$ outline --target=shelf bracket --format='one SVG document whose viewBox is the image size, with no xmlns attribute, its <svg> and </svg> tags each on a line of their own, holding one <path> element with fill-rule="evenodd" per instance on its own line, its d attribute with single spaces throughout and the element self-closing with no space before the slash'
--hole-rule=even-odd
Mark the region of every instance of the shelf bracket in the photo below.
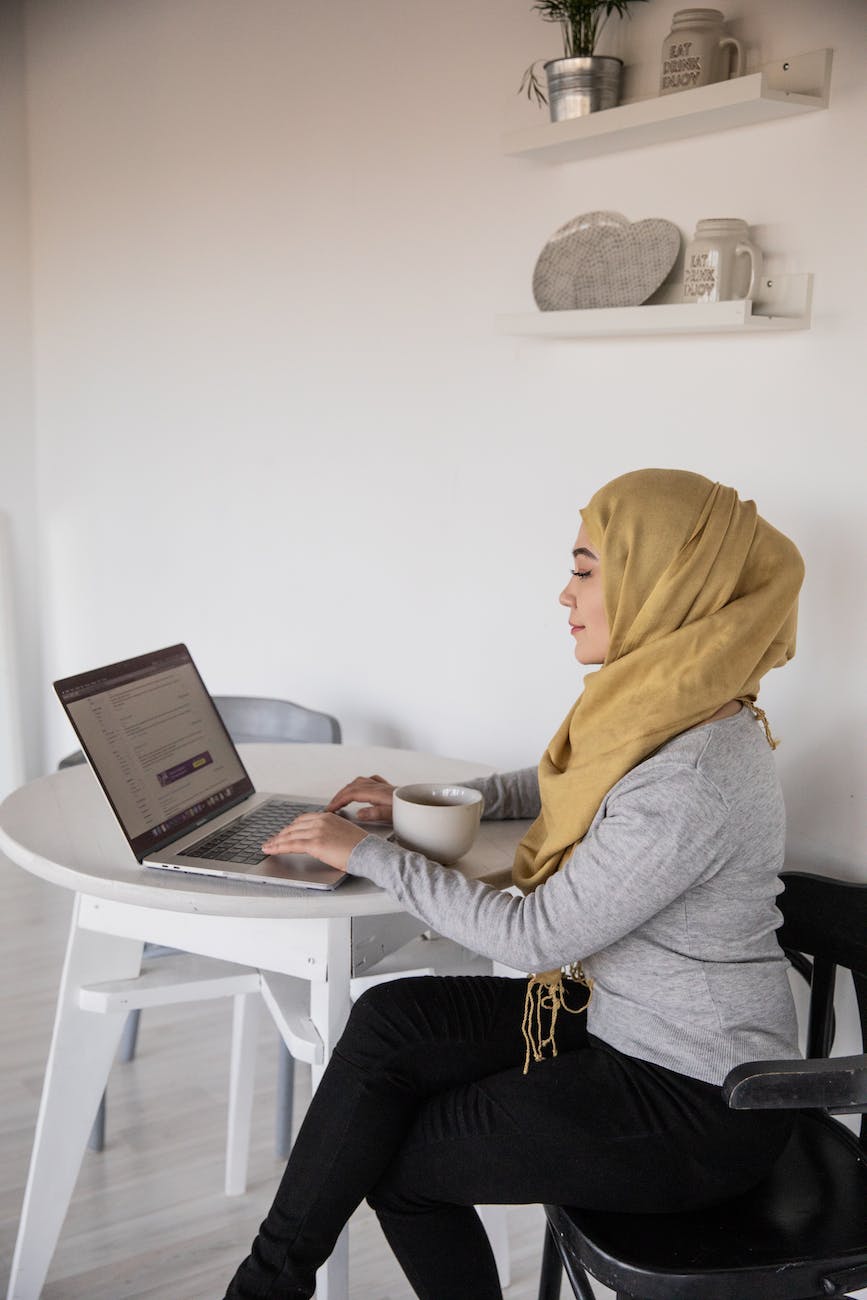
<svg viewBox="0 0 867 1300">
<path fill-rule="evenodd" d="M 831 70 L 833 53 L 832 49 L 820 49 L 762 65 L 760 69 L 768 89 L 779 93 L 809 96 L 820 99 L 824 107 L 828 107 L 830 91 Z"/>
<path fill-rule="evenodd" d="M 791 275 L 763 275 L 757 284 L 752 304 L 752 315 L 765 317 L 800 318 L 809 321 L 811 313 L 812 293 L 812 274 L 793 274 Z"/>
</svg>

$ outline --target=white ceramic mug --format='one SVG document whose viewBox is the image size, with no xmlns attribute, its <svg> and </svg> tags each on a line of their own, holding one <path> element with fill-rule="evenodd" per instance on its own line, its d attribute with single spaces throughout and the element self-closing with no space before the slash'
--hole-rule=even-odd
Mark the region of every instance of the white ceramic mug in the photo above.
<svg viewBox="0 0 867 1300">
<path fill-rule="evenodd" d="M 476 838 L 483 809 L 483 799 L 480 792 L 468 787 L 442 784 L 415 784 L 402 786 L 395 790 L 393 798 L 393 820 L 395 836 L 401 845 L 419 852 L 444 865 L 451 865 L 468 851 Z"/>
<path fill-rule="evenodd" d="M 663 42 L 660 84 L 660 95 L 665 95 L 739 76 L 743 66 L 743 52 L 740 43 L 734 38 L 726 35 L 723 26 L 724 17 L 720 10 L 695 8 L 678 11 L 674 16 L 671 31 Z"/>
<path fill-rule="evenodd" d="M 687 246 L 684 263 L 684 278 L 682 296 L 684 302 L 711 302 L 752 298 L 761 275 L 762 257 L 760 250 L 749 238 L 749 227 L 745 221 L 731 218 L 699 220 L 693 240 Z"/>
</svg>

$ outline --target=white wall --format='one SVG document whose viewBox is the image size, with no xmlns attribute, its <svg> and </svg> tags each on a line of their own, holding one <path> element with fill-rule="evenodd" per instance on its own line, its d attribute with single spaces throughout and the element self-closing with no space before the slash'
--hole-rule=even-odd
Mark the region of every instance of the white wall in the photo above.
<svg viewBox="0 0 867 1300">
<path fill-rule="evenodd" d="M 36 547 L 36 486 L 31 363 L 28 180 L 26 145 L 24 0 L 9 0 L 0 6 L 0 798 L 41 768 L 41 679 L 39 653 Z"/>
<path fill-rule="evenodd" d="M 29 45 L 38 460 L 44 588 L 44 680 L 178 639 L 187 639 L 212 690 L 284 695 L 339 714 L 347 740 L 405 744 L 512 765 L 535 761 L 580 687 L 557 598 L 580 505 L 608 478 L 638 465 L 684 466 L 733 484 L 802 547 L 807 564 L 798 658 L 763 689 L 789 799 L 793 860 L 862 875 L 864 832 L 855 795 L 863 717 L 863 621 L 858 624 L 865 509 L 854 456 L 864 437 L 865 260 L 861 257 L 867 195 L 863 166 L 865 25 L 861 0 L 733 0 L 725 6 L 754 63 L 828 45 L 836 50 L 830 112 L 550 169 L 502 156 L 500 132 L 539 119 L 514 88 L 531 57 L 556 54 L 556 33 L 520 2 L 447 0 L 433 8 L 383 0 L 299 6 L 280 0 L 31 1 Z M 569 343 L 499 338 L 493 316 L 530 308 L 532 264 L 549 233 L 575 213 L 602 208 L 675 220 L 687 235 L 702 216 L 746 217 L 774 272 L 815 272 L 814 328 L 804 334 Z M 617 35 L 635 93 L 651 93 L 675 1 L 652 0 Z M 74 743 L 46 690 L 48 761 Z"/>
</svg>

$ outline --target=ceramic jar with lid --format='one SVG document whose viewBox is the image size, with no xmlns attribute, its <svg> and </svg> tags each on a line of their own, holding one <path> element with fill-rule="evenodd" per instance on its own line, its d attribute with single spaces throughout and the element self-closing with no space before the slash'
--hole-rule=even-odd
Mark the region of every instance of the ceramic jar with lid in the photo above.
<svg viewBox="0 0 867 1300">
<path fill-rule="evenodd" d="M 745 220 L 730 218 L 712 218 L 698 221 L 694 238 L 687 247 L 684 264 L 683 302 L 714 302 L 736 299 L 753 298 L 761 273 L 762 254 L 749 237 L 749 228 Z"/>
<path fill-rule="evenodd" d="M 724 80 L 741 75 L 743 60 L 742 47 L 738 41 L 725 33 L 723 13 L 715 9 L 693 8 L 675 12 L 671 31 L 663 43 L 660 85 L 660 94 L 664 95 Z"/>
</svg>

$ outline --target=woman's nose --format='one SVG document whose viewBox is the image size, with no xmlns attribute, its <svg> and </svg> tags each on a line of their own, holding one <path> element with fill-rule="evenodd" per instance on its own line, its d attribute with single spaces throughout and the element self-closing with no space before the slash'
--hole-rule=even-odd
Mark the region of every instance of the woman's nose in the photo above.
<svg viewBox="0 0 867 1300">
<path fill-rule="evenodd" d="M 572 583 L 571 580 L 561 592 L 558 599 L 560 604 L 566 607 L 574 607 L 576 603 L 576 599 L 572 590 Z"/>
</svg>

